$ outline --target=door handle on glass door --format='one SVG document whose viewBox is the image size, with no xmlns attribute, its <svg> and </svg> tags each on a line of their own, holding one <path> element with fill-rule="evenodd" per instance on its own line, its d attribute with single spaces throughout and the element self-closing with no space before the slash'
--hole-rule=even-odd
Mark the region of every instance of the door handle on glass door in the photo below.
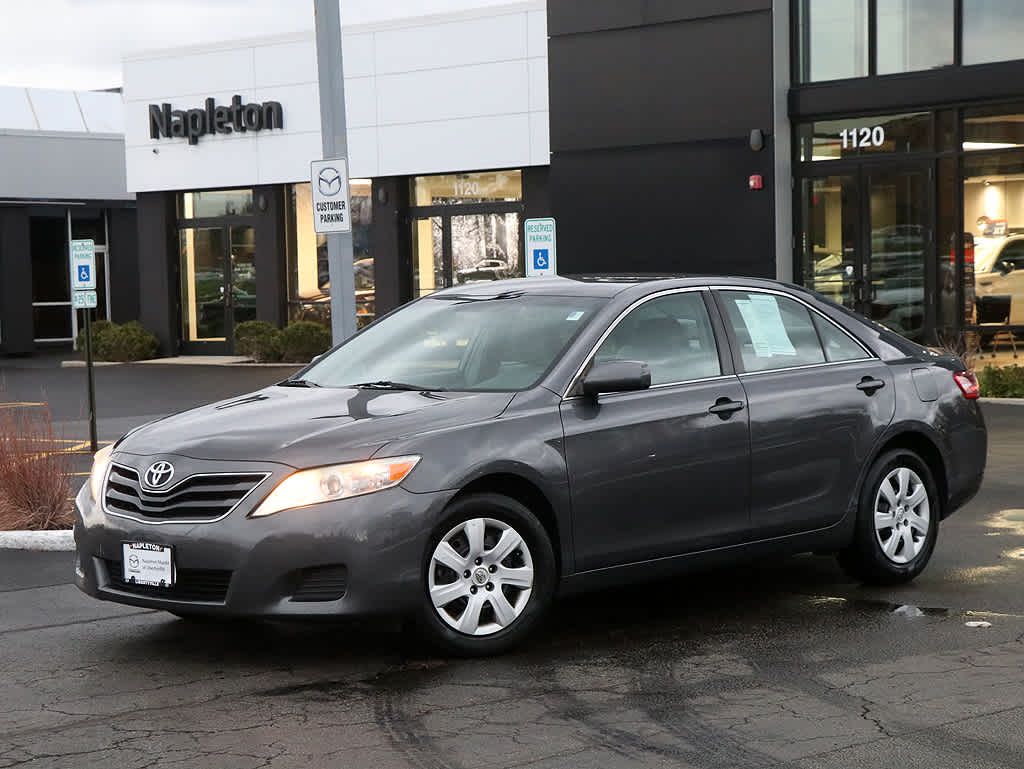
<svg viewBox="0 0 1024 769">
<path fill-rule="evenodd" d="M 884 387 L 886 383 L 882 380 L 873 378 L 869 376 L 864 376 L 856 387 L 867 394 L 872 395 L 875 391 Z"/>
<path fill-rule="evenodd" d="M 722 397 L 717 400 L 715 404 L 708 409 L 709 413 L 718 415 L 723 419 L 728 418 L 731 414 L 744 408 L 744 403 L 741 401 L 735 401 Z"/>
</svg>

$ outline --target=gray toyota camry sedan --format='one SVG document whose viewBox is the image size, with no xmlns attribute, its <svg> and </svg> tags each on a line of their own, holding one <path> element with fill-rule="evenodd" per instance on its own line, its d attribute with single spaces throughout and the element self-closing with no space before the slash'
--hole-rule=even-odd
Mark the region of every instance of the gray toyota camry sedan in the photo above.
<svg viewBox="0 0 1024 769">
<path fill-rule="evenodd" d="M 534 628 L 561 592 L 644 579 L 767 553 L 832 552 L 858 580 L 889 584 L 912 580 L 930 561 L 942 521 L 975 494 L 982 480 L 987 440 L 975 379 L 957 359 L 915 344 L 805 289 L 756 279 L 594 277 L 508 280 L 461 286 L 424 297 L 378 320 L 290 378 L 254 393 L 180 413 L 140 427 L 96 455 L 90 479 L 76 497 L 77 586 L 96 598 L 164 610 L 183 617 L 296 617 L 389 614 L 411 618 L 435 645 L 459 654 L 488 654 L 509 648 Z"/>
</svg>

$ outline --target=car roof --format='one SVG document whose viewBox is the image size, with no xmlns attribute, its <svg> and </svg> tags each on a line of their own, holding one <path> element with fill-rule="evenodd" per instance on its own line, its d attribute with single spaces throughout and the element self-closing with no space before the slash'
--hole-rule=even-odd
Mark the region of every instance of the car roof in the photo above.
<svg viewBox="0 0 1024 769">
<path fill-rule="evenodd" d="M 663 289 L 712 285 L 746 286 L 775 289 L 782 288 L 793 290 L 799 288 L 769 279 L 728 276 L 679 274 L 675 275 L 605 273 L 582 275 L 520 278 L 464 284 L 436 292 L 431 296 L 462 296 L 483 298 L 512 293 L 528 295 L 613 297 L 624 292 L 644 294 Z"/>
</svg>

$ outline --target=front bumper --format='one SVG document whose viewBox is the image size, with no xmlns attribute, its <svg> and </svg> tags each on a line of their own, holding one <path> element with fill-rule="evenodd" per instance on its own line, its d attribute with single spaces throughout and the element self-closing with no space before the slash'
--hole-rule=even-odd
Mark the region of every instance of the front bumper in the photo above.
<svg viewBox="0 0 1024 769">
<path fill-rule="evenodd" d="M 453 492 L 418 494 L 395 488 L 359 497 L 290 510 L 263 518 L 247 519 L 245 510 L 237 510 L 218 522 L 152 525 L 106 514 L 93 502 L 87 482 L 76 498 L 75 540 L 77 553 L 75 583 L 83 592 L 103 600 L 184 613 L 250 617 L 304 617 L 408 613 L 422 597 L 421 570 L 427 541 Z M 173 546 L 176 586 L 169 589 L 128 585 L 119 577 L 124 542 L 142 542 Z"/>
</svg>

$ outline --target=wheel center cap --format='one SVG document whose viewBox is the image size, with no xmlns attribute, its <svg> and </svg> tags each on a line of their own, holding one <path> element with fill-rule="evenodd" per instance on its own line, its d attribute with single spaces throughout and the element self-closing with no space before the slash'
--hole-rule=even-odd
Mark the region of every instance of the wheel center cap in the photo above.
<svg viewBox="0 0 1024 769">
<path fill-rule="evenodd" d="M 488 571 L 484 568 L 481 567 L 476 569 L 473 574 L 473 581 L 478 585 L 483 585 L 487 583 L 488 579 Z"/>
</svg>

